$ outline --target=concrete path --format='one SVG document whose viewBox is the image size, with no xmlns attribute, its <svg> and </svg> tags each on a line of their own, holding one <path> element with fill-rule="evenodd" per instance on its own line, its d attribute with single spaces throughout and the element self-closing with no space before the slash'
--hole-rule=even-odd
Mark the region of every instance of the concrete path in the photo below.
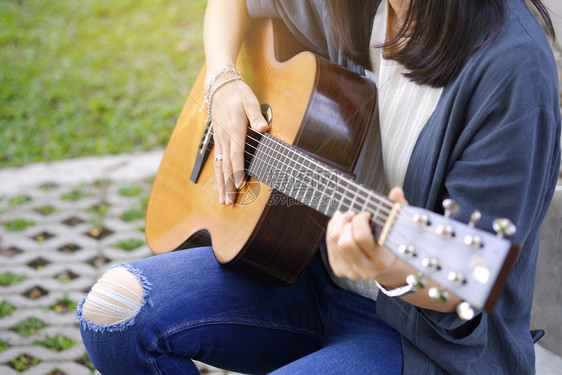
<svg viewBox="0 0 562 375">
<path fill-rule="evenodd" d="M 74 317 L 75 306 L 109 265 L 139 259 L 151 254 L 144 242 L 144 214 L 152 178 L 156 172 L 162 153 L 158 151 L 144 154 L 80 159 L 48 164 L 35 164 L 20 168 L 0 169 L 0 375 L 11 375 L 25 369 L 25 374 L 40 375 L 85 375 L 94 373 L 81 341 L 79 330 Z M 221 370 L 199 364 L 201 371 L 207 374 L 226 374 Z"/>
</svg>

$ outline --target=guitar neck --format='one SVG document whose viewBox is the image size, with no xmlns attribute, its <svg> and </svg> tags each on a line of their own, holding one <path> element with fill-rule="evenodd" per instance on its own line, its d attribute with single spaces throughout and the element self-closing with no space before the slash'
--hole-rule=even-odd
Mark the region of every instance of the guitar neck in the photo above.
<svg viewBox="0 0 562 375">
<path fill-rule="evenodd" d="M 249 135 L 252 139 L 248 142 L 253 154 L 248 170 L 249 175 L 292 198 L 285 202 L 271 202 L 275 204 L 303 204 L 329 217 L 338 211 L 368 212 L 372 214 L 372 224 L 375 233 L 379 233 L 389 216 L 393 205 L 388 199 L 373 192 L 358 184 L 338 170 L 331 167 L 294 147 L 287 144 L 269 134 Z"/>
</svg>

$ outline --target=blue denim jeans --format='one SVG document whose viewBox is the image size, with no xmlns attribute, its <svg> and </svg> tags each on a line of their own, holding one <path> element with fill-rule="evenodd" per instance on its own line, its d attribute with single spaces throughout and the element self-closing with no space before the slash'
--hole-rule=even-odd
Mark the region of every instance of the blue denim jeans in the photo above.
<svg viewBox="0 0 562 375">
<path fill-rule="evenodd" d="M 258 281 L 216 261 L 212 249 L 205 247 L 154 256 L 126 265 L 142 283 L 145 293 L 144 304 L 136 316 L 126 322 L 104 326 L 87 321 L 81 314 L 82 303 L 78 308 L 77 316 L 81 326 L 82 338 L 92 362 L 103 375 L 120 374 L 199 374 L 192 358 L 216 367 L 244 373 L 308 374 L 400 374 L 402 370 L 402 352 L 400 335 L 376 316 L 376 301 L 340 289 L 332 283 L 319 256 L 315 258 L 295 283 L 288 287 L 281 287 Z"/>
</svg>

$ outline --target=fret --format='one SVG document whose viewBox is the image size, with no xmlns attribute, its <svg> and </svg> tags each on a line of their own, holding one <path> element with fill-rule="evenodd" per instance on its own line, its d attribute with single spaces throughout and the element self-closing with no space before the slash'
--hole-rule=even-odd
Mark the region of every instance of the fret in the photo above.
<svg viewBox="0 0 562 375">
<path fill-rule="evenodd" d="M 355 211 L 353 212 L 358 212 L 360 211 L 355 209 L 355 204 L 357 196 L 357 193 L 355 193 L 354 195 L 353 193 L 353 198 L 350 204 L 350 210 Z"/>
<path fill-rule="evenodd" d="M 314 207 L 318 211 L 323 198 L 322 192 L 320 190 L 323 184 L 325 184 L 322 178 L 322 174 L 317 167 L 313 167 L 313 173 L 314 177 L 313 190 L 310 201 L 310 207 Z"/>
<path fill-rule="evenodd" d="M 281 178 L 280 185 L 281 185 L 279 190 L 286 194 L 287 194 L 289 184 L 291 183 L 291 174 L 292 168 L 291 164 L 292 160 L 291 159 L 287 153 L 290 149 L 287 147 L 282 147 L 280 155 L 282 159 L 285 162 L 286 166 L 286 172 Z"/>
<path fill-rule="evenodd" d="M 270 167 L 268 172 L 269 180 L 269 185 L 275 187 L 279 186 L 279 178 L 283 173 L 282 169 L 282 165 L 278 157 L 276 157 L 276 146 L 274 142 L 271 142 L 268 138 L 268 145 L 270 161 Z"/>
<path fill-rule="evenodd" d="M 319 201 L 325 202 L 326 208 L 326 209 L 324 213 L 327 215 L 331 201 L 331 197 L 330 199 L 326 199 L 327 195 L 326 193 L 328 189 L 330 186 L 330 181 L 328 181 L 325 185 L 323 190 L 322 191 L 321 196 L 321 200 L 319 200 Z M 320 203 L 317 207 L 317 210 L 320 211 Z M 332 190 L 332 198 L 333 196 L 333 188 Z M 334 176 L 338 176 L 336 175 L 334 174 Z"/>
<path fill-rule="evenodd" d="M 330 211 L 330 207 L 334 201 L 335 196 L 334 198 L 335 193 L 337 190 L 337 184 L 333 190 L 332 188 L 332 192 L 329 200 L 328 201 L 328 205 L 327 203 L 326 208 L 325 215 L 327 215 L 332 216 L 333 214 L 336 210 L 332 211 Z"/>
<path fill-rule="evenodd" d="M 306 184 L 306 173 L 302 173 L 303 163 L 298 159 L 302 159 L 302 155 L 298 155 L 297 159 L 299 166 L 297 176 L 301 177 L 299 178 L 298 179 L 299 183 L 299 187 L 297 190 L 295 197 L 296 200 L 304 203 L 304 199 L 306 194 L 307 189 Z M 302 191 L 304 186 L 303 198 L 299 200 L 299 193 Z"/>
<path fill-rule="evenodd" d="M 384 203 L 376 194 L 367 190 L 333 170 L 275 138 L 265 133 L 257 144 L 249 169 L 249 174 L 257 179 L 294 199 L 330 217 L 336 210 L 343 211 L 352 210 L 358 212 L 371 212 L 374 219 L 384 215 L 385 210 Z"/>
<path fill-rule="evenodd" d="M 368 204 L 370 200 L 370 194 L 367 194 L 367 198 L 366 198 L 362 207 L 361 212 L 366 212 L 368 208 Z"/>
<path fill-rule="evenodd" d="M 373 221 L 379 218 L 380 214 L 380 211 L 382 202 L 380 202 L 380 201 L 376 203 L 376 210 L 372 213 L 373 215 Z"/>
<path fill-rule="evenodd" d="M 315 191 L 315 195 L 313 197 L 317 198 L 316 199 L 316 204 L 315 208 L 316 210 L 321 212 L 321 206 L 324 201 L 325 200 L 324 195 L 325 190 L 328 185 L 323 179 L 323 176 L 321 172 L 317 169 L 316 168 L 315 172 L 317 176 L 317 180 L 319 181 L 319 185 Z M 318 196 L 315 196 L 317 192 Z"/>
<path fill-rule="evenodd" d="M 258 158 L 259 163 L 257 171 L 260 180 L 266 183 L 267 183 L 265 174 L 266 166 L 266 160 L 265 162 L 266 157 L 265 148 L 267 147 L 264 147 L 265 142 L 261 143 L 260 143 L 257 149 L 257 155 L 254 156 Z"/>
<path fill-rule="evenodd" d="M 274 145 L 271 139 L 268 138 L 266 142 L 268 162 L 267 161 L 266 167 L 267 171 L 265 173 L 267 176 L 268 185 L 274 187 L 278 186 L 278 177 L 282 172 L 279 171 L 280 165 L 279 167 L 278 159 L 275 152 Z"/>
<path fill-rule="evenodd" d="M 266 138 L 264 151 L 266 155 L 267 159 L 267 163 L 263 166 L 265 167 L 264 176 L 266 180 L 268 185 L 272 186 L 275 182 L 275 177 L 278 172 L 277 168 L 273 154 L 271 142 L 270 138 Z"/>
<path fill-rule="evenodd" d="M 249 168 L 249 172 L 251 176 L 261 181 L 262 177 L 260 173 L 260 169 L 262 162 L 260 157 L 260 153 L 261 151 L 259 146 L 261 146 L 262 145 L 258 145 L 255 150 Z"/>
<path fill-rule="evenodd" d="M 280 179 L 282 182 L 282 177 L 285 173 L 283 160 L 279 157 L 278 152 L 278 144 L 272 140 L 268 140 L 269 152 L 270 162 L 271 166 L 268 172 L 270 182 L 270 186 L 277 188 L 280 183 Z"/>
<path fill-rule="evenodd" d="M 298 200 L 299 200 L 299 194 L 302 190 L 302 175 L 301 177 L 302 171 L 302 164 L 299 159 L 301 158 L 301 154 L 295 153 L 296 158 L 294 158 L 295 162 L 295 167 L 293 170 L 294 172 L 292 176 L 294 180 L 292 186 L 292 190 L 291 188 L 292 193 L 291 196 Z"/>
<path fill-rule="evenodd" d="M 296 178 L 294 171 L 296 170 L 295 167 L 294 157 L 291 157 L 289 162 L 293 164 L 289 166 L 292 168 L 290 168 L 291 172 L 289 176 L 288 183 L 290 186 L 290 188 L 288 194 L 289 196 L 293 197 L 293 192 L 295 185 L 296 182 L 294 181 Z"/>
<path fill-rule="evenodd" d="M 346 190 L 344 189 L 343 193 L 339 201 L 338 207 L 337 207 L 336 211 L 341 211 L 341 208 L 344 198 L 345 200 Z"/>
</svg>

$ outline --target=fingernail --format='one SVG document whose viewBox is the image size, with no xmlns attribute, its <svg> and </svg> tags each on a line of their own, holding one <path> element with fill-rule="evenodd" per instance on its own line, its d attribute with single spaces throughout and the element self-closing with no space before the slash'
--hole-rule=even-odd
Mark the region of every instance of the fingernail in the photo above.
<svg viewBox="0 0 562 375">
<path fill-rule="evenodd" d="M 342 213 L 342 212 L 338 210 L 336 211 L 335 212 L 333 216 L 334 217 L 340 216 Z"/>
<path fill-rule="evenodd" d="M 222 195 L 220 193 L 219 195 L 219 204 L 224 204 L 224 199 Z"/>
<path fill-rule="evenodd" d="M 244 182 L 244 173 L 241 171 L 234 173 L 235 177 L 235 186 L 238 190 L 239 189 L 243 186 Z"/>
</svg>

